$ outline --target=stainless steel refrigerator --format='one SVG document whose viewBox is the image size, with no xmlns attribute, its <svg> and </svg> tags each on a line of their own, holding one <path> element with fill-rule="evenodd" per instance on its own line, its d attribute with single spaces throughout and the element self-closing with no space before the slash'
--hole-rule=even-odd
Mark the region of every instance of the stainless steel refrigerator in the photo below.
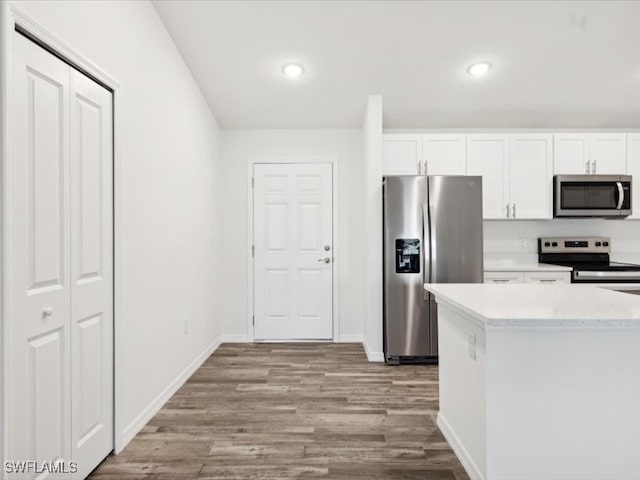
<svg viewBox="0 0 640 480">
<path fill-rule="evenodd" d="M 437 362 L 438 351 L 437 334 L 437 309 L 433 295 L 423 289 L 423 283 L 482 283 L 483 276 L 482 178 L 478 176 L 388 176 L 383 179 L 384 325 L 384 345 L 385 361 L 389 364 L 427 362 Z"/>
</svg>

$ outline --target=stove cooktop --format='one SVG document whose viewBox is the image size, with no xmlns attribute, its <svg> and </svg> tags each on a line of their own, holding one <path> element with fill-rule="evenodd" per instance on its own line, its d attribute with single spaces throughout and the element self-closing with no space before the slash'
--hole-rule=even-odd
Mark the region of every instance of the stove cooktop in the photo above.
<svg viewBox="0 0 640 480">
<path fill-rule="evenodd" d="M 573 269 L 580 270 L 597 271 L 601 270 L 606 271 L 640 271 L 640 265 L 621 262 L 607 262 L 603 263 L 585 262 L 550 262 L 548 261 L 544 263 L 549 263 L 575 268 Z"/>
<path fill-rule="evenodd" d="M 611 241 L 609 237 L 548 237 L 538 239 L 538 256 L 541 263 L 553 264 L 572 267 L 571 279 L 572 283 L 640 283 L 640 265 L 631 263 L 610 261 Z"/>
</svg>

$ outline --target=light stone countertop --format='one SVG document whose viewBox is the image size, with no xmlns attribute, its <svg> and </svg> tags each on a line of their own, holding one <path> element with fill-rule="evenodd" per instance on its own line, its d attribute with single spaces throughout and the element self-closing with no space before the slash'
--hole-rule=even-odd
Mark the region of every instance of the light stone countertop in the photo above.
<svg viewBox="0 0 640 480">
<path fill-rule="evenodd" d="M 518 271 L 541 272 L 569 272 L 573 269 L 571 267 L 539 263 L 526 263 L 504 262 L 505 263 L 497 262 L 484 263 L 484 272 L 509 272 Z"/>
<path fill-rule="evenodd" d="M 519 284 L 498 285 L 494 284 L 425 284 L 425 289 L 435 294 L 437 303 L 446 303 L 464 312 L 487 326 L 517 327 L 521 326 L 532 327 L 615 327 L 640 328 L 640 295 L 623 293 L 587 285 L 567 284 L 563 285 Z"/>
</svg>

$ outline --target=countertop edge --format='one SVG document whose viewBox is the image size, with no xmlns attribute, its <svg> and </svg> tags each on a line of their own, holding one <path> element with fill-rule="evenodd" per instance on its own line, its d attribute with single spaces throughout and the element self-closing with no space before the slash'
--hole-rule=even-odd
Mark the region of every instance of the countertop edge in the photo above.
<svg viewBox="0 0 640 480">
<path fill-rule="evenodd" d="M 573 267 L 558 265 L 554 265 L 542 263 L 537 264 L 533 263 L 526 264 L 508 263 L 503 264 L 497 263 L 485 263 L 484 268 L 484 272 L 563 272 L 571 272 Z"/>
<path fill-rule="evenodd" d="M 613 328 L 640 329 L 640 322 L 636 319 L 543 319 L 534 317 L 513 319 L 488 317 L 458 302 L 445 294 L 440 293 L 429 284 L 424 284 L 424 288 L 428 291 L 436 295 L 436 302 L 445 304 L 454 307 L 486 327 L 495 328 L 524 328 L 539 327 L 543 328 L 552 327 L 583 328 Z"/>
</svg>

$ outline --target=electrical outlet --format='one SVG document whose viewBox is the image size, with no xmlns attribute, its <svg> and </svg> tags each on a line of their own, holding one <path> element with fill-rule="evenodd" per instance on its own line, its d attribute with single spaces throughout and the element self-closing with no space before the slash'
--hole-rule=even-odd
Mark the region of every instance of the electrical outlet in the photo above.
<svg viewBox="0 0 640 480">
<path fill-rule="evenodd" d="M 476 360 L 476 338 L 475 333 L 469 331 L 468 336 L 468 353 L 470 357 L 474 360 Z"/>
<path fill-rule="evenodd" d="M 188 334 L 189 332 L 189 319 L 190 318 L 186 317 L 184 319 L 184 334 Z"/>
<path fill-rule="evenodd" d="M 521 238 L 520 241 L 520 246 L 523 250 L 527 249 L 528 245 L 527 240 L 526 238 Z"/>
</svg>

